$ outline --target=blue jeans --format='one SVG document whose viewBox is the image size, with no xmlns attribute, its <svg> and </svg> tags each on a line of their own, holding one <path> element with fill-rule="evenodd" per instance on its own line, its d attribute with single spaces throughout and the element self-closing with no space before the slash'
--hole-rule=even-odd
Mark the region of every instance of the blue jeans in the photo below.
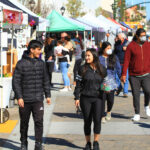
<svg viewBox="0 0 150 150">
<path fill-rule="evenodd" d="M 70 82 L 67 72 L 68 74 L 68 66 L 67 68 L 68 64 L 67 66 L 68 62 L 60 62 L 60 70 L 61 70 L 64 82 L 64 86 L 70 86 Z"/>
<path fill-rule="evenodd" d="M 129 80 L 128 81 L 129 77 L 128 70 L 127 71 L 126 78 L 126 82 L 124 84 L 124 89 L 121 84 L 120 78 L 119 80 L 118 75 L 116 75 L 116 79 L 118 84 L 118 90 L 121 90 L 123 88 L 123 92 L 124 94 L 128 94 L 128 92 Z M 123 66 L 121 64 L 121 69 L 123 69 Z"/>
</svg>

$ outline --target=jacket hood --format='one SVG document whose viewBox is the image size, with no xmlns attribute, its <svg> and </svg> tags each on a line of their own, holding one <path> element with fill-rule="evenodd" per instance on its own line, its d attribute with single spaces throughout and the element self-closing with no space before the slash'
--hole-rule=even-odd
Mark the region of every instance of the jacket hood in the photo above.
<svg viewBox="0 0 150 150">
<path fill-rule="evenodd" d="M 22 59 L 27 59 L 31 61 L 36 60 L 40 60 L 37 58 L 33 58 L 29 57 L 29 51 L 28 50 L 24 51 L 24 52 L 22 56 Z"/>
</svg>

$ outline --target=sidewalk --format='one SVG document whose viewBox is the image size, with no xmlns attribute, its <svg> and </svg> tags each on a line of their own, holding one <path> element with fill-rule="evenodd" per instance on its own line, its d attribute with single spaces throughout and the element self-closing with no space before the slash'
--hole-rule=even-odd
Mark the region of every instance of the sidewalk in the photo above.
<svg viewBox="0 0 150 150">
<path fill-rule="evenodd" d="M 83 131 L 83 118 L 75 113 L 75 109 L 73 97 L 73 92 L 66 92 L 52 91 L 52 102 L 51 106 L 45 104 L 44 125 L 44 139 L 43 139 L 46 150 L 79 150 L 84 148 L 85 142 Z M 112 120 L 102 125 L 102 133 L 100 141 L 101 150 L 150 150 L 150 141 L 149 143 L 150 135 L 150 118 L 146 117 L 143 107 L 143 96 L 141 96 L 141 114 L 142 120 L 138 123 L 133 123 L 130 119 L 134 113 L 132 103 L 132 96 L 127 97 L 129 98 L 125 98 L 121 97 L 115 97 L 115 102 L 113 110 L 113 116 Z M 0 133 L 0 150 L 8 150 L 12 149 L 15 150 L 19 150 L 20 144 L 19 121 L 17 125 L 11 134 L 4 134 Z M 32 119 L 30 120 L 29 137 L 29 150 L 34 150 L 34 128 Z M 56 91 L 60 86 L 62 79 L 60 73 L 53 73 L 53 81 L 55 81 Z M 17 107 L 9 109 L 11 115 L 11 119 L 19 119 Z"/>
</svg>

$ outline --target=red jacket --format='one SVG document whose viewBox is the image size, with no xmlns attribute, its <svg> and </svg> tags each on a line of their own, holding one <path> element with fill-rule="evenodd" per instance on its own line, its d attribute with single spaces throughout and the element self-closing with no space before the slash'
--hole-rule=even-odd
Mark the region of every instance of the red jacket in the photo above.
<svg viewBox="0 0 150 150">
<path fill-rule="evenodd" d="M 124 60 L 122 76 L 126 76 L 127 69 L 129 68 L 129 75 L 133 76 L 137 76 L 147 74 L 145 73 L 150 73 L 150 43 L 148 42 L 146 42 L 141 46 L 137 43 L 134 41 L 132 41 L 128 46 L 126 52 L 125 51 L 125 56 Z"/>
</svg>

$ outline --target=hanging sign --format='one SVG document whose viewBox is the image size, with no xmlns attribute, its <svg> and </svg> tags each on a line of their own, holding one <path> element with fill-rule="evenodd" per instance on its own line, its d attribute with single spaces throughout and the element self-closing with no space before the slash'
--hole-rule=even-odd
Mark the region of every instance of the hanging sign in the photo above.
<svg viewBox="0 0 150 150">
<path fill-rule="evenodd" d="M 3 9 L 3 16 L 4 22 L 3 20 L 4 23 L 15 24 L 22 24 L 23 19 L 23 15 L 22 12 L 13 11 L 11 10 Z"/>
</svg>

